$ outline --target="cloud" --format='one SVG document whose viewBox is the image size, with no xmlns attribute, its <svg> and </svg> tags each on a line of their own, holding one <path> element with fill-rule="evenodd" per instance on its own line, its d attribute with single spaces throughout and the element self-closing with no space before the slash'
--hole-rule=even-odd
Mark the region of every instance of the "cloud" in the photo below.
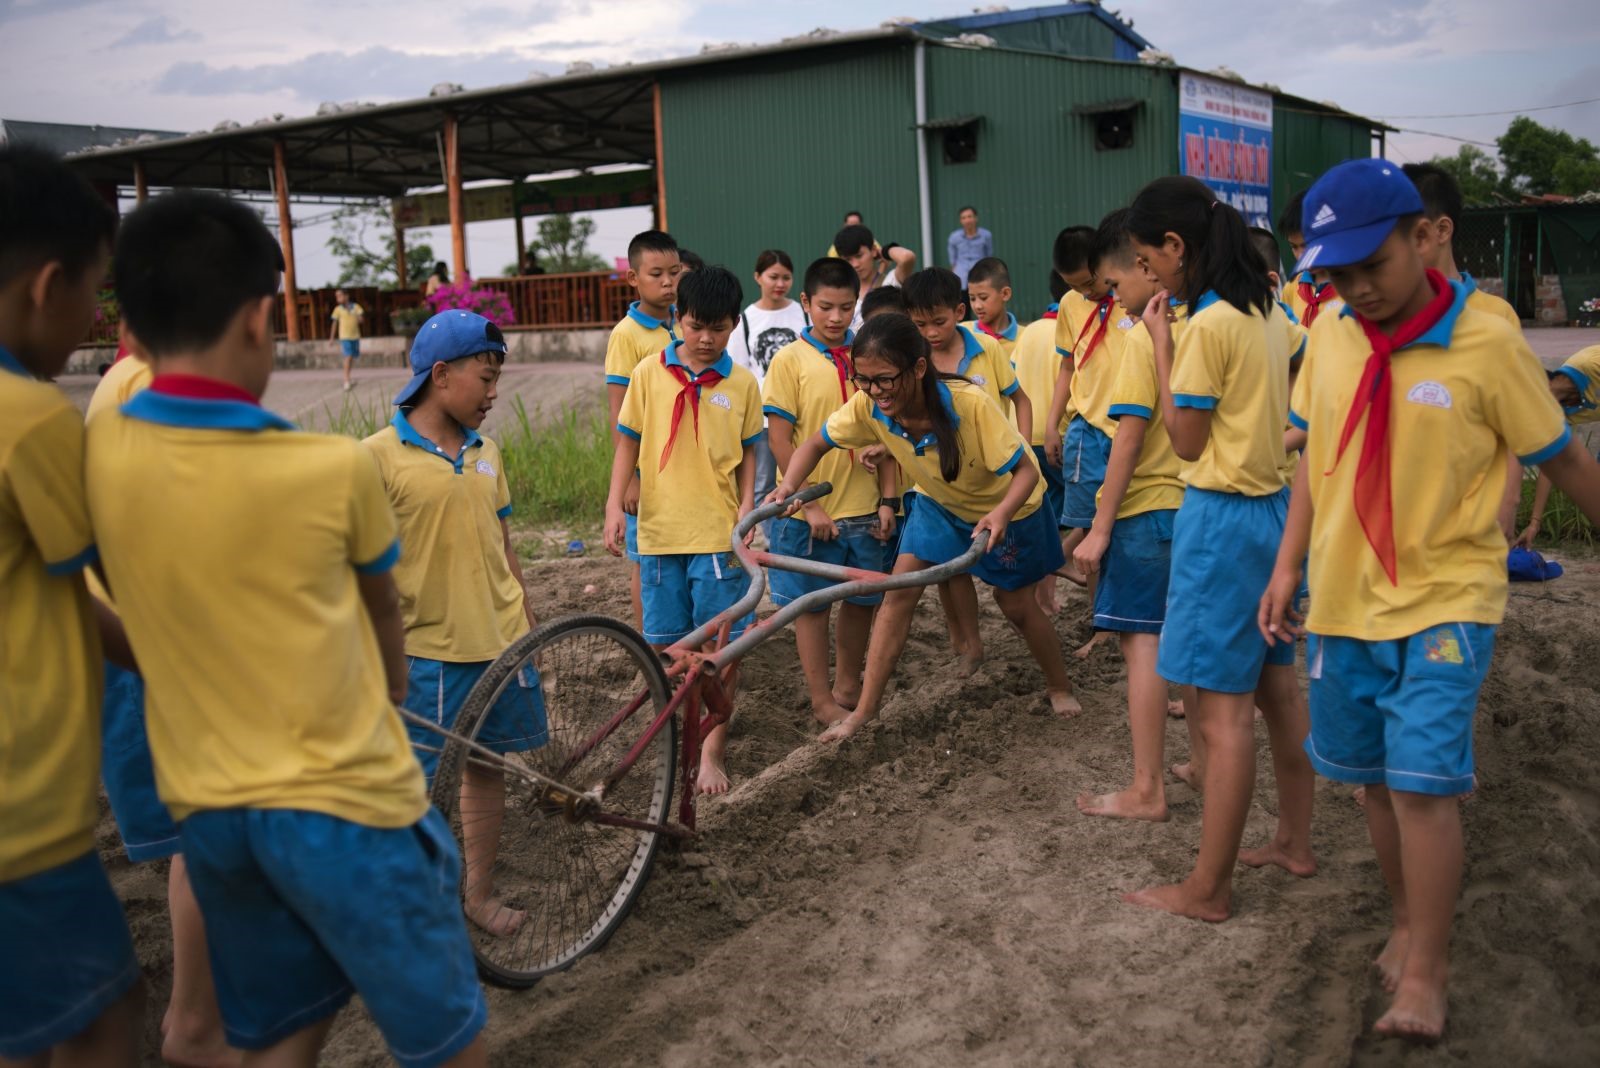
<svg viewBox="0 0 1600 1068">
<path fill-rule="evenodd" d="M 150 18 L 138 24 L 109 47 L 114 49 L 145 45 L 173 43 L 199 40 L 201 35 L 191 30 L 173 30 L 170 17 L 164 15 Z"/>
<path fill-rule="evenodd" d="M 493 52 L 444 54 L 414 53 L 383 47 L 370 47 L 354 53 L 321 52 L 291 61 L 245 66 L 218 67 L 202 61 L 179 62 L 168 68 L 153 85 L 158 94 L 210 96 L 288 92 L 308 102 L 361 98 L 406 99 L 425 95 L 435 83 L 450 81 L 475 88 L 523 81 L 532 68 L 559 74 L 561 67 L 534 60 L 517 49 L 501 49 Z"/>
</svg>

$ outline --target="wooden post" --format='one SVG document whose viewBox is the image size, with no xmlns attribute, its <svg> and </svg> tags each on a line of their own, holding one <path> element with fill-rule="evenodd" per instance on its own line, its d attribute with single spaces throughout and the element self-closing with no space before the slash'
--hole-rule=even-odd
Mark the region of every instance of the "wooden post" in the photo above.
<svg viewBox="0 0 1600 1068">
<path fill-rule="evenodd" d="M 405 231 L 400 225 L 398 219 L 393 217 L 393 205 L 391 202 L 391 216 L 393 220 L 394 227 L 396 271 L 398 288 L 403 289 L 408 288 L 408 266 L 406 256 Z"/>
<path fill-rule="evenodd" d="M 148 184 L 146 172 L 143 162 L 136 159 L 133 163 L 136 205 L 143 206 L 148 198 Z"/>
<path fill-rule="evenodd" d="M 284 261 L 284 283 L 285 319 L 287 338 L 292 342 L 300 340 L 300 325 L 298 311 L 298 298 L 287 170 L 284 143 L 279 140 L 274 142 L 274 180 L 279 218 L 280 240 Z"/>
<path fill-rule="evenodd" d="M 520 208 L 520 191 L 521 181 L 513 182 L 513 192 L 512 203 L 515 238 L 517 250 L 516 267 L 515 273 L 520 276 L 528 273 L 525 264 L 527 252 L 523 218 Z"/>
<path fill-rule="evenodd" d="M 664 136 L 662 118 L 662 95 L 660 83 L 656 82 L 653 87 L 654 149 L 654 166 L 656 182 L 656 228 L 664 231 L 668 229 L 668 222 L 664 168 Z"/>
<path fill-rule="evenodd" d="M 467 257 L 462 184 L 459 155 L 459 123 L 454 115 L 446 115 L 444 122 L 444 136 L 446 179 L 455 278 L 459 282 L 467 277 Z"/>
</svg>

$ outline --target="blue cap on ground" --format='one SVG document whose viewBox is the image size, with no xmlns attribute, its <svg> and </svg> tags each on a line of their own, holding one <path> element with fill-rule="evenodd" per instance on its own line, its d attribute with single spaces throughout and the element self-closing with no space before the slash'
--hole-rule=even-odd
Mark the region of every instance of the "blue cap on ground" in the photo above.
<svg viewBox="0 0 1600 1068">
<path fill-rule="evenodd" d="M 1508 558 L 1508 576 L 1511 581 L 1548 581 L 1560 577 L 1564 572 L 1562 565 L 1553 561 L 1546 561 L 1538 552 L 1520 547 L 1511 548 Z"/>
<path fill-rule="evenodd" d="M 1322 175 L 1306 194 L 1302 211 L 1302 231 L 1306 244 L 1293 273 L 1344 266 L 1364 261 L 1376 251 L 1402 217 L 1424 211 L 1420 194 L 1398 164 L 1382 159 L 1354 159 L 1337 165 Z"/>
<path fill-rule="evenodd" d="M 487 352 L 506 354 L 507 348 L 504 336 L 498 326 L 483 316 L 469 311 L 455 309 L 438 312 L 424 323 L 413 341 L 409 355 L 413 376 L 394 399 L 393 404 L 401 407 L 411 400 L 429 378 L 433 365 Z"/>
</svg>

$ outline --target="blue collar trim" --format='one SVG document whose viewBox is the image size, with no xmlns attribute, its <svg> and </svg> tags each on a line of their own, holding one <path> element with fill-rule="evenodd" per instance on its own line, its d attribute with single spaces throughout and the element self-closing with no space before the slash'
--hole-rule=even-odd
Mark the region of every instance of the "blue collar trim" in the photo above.
<svg viewBox="0 0 1600 1068">
<path fill-rule="evenodd" d="M 672 339 L 677 340 L 673 325 L 672 314 L 669 310 L 669 317 L 665 319 L 656 319 L 640 311 L 641 302 L 636 300 L 630 303 L 627 313 L 628 317 L 648 330 L 664 329 Z"/>
<path fill-rule="evenodd" d="M 963 325 L 958 325 L 958 329 L 962 335 L 964 347 L 964 352 L 955 372 L 960 375 L 966 375 L 971 362 L 976 356 L 982 353 L 983 347 L 973 332 Z M 944 393 L 948 398 L 948 388 Z"/>
<path fill-rule="evenodd" d="M 1575 406 L 1563 406 L 1563 412 L 1568 416 L 1575 416 L 1585 411 L 1595 409 L 1598 405 L 1589 399 L 1592 381 L 1587 374 L 1572 365 L 1565 365 L 1551 373 L 1565 376 L 1571 380 L 1579 390 L 1579 403 Z"/>
<path fill-rule="evenodd" d="M 1059 311 L 1059 303 L 1053 302 L 1047 306 L 1045 314 L 1053 313 Z"/>
<path fill-rule="evenodd" d="M 1454 292 L 1452 303 L 1438 322 L 1425 333 L 1398 351 L 1418 345 L 1426 344 L 1446 347 L 1450 345 L 1455 325 L 1471 291 L 1462 281 L 1449 281 L 1448 284 Z M 1340 312 L 1340 318 L 1355 318 L 1356 314 L 1351 306 L 1345 305 Z"/>
<path fill-rule="evenodd" d="M 918 439 L 913 439 L 909 431 L 896 421 L 885 414 L 874 404 L 872 408 L 872 417 L 887 428 L 893 434 L 913 443 L 916 455 L 923 455 L 928 448 L 936 446 L 936 438 L 931 432 Z M 959 427 L 960 419 L 954 408 L 950 389 L 948 383 L 939 380 L 936 384 L 940 399 L 954 426 Z"/>
<path fill-rule="evenodd" d="M 801 338 L 817 351 L 821 355 L 831 362 L 833 358 L 829 347 L 816 338 L 812 333 L 812 328 L 808 326 L 801 331 Z M 853 343 L 855 332 L 847 328 L 843 347 L 849 348 Z"/>
<path fill-rule="evenodd" d="M 1279 308 L 1283 311 L 1290 321 L 1298 325 L 1299 321 L 1298 317 L 1291 306 L 1281 298 L 1274 301 Z"/>
<path fill-rule="evenodd" d="M 1466 288 L 1469 294 L 1478 289 L 1478 284 L 1469 272 L 1461 272 L 1461 282 Z"/>
<path fill-rule="evenodd" d="M 1004 340 L 1011 341 L 1015 341 L 1018 333 L 1018 321 L 1014 313 L 1008 311 L 1007 316 L 1007 325 L 1004 329 L 1000 331 L 1000 335 Z"/>
<path fill-rule="evenodd" d="M 175 396 L 144 390 L 125 403 L 120 410 L 124 416 L 155 424 L 192 429 L 217 429 L 256 432 L 267 430 L 296 430 L 294 424 L 260 406 L 238 401 L 203 399 Z"/>
<path fill-rule="evenodd" d="M 733 363 L 728 353 L 724 350 L 718 360 L 705 370 L 717 372 L 724 380 L 732 374 Z M 666 363 L 670 366 L 677 366 L 689 372 L 689 369 L 679 356 L 679 350 L 683 342 L 680 338 L 672 342 L 666 349 Z M 690 371 L 690 381 L 698 384 L 698 378 L 705 371 L 697 372 Z"/>
<path fill-rule="evenodd" d="M 30 379 L 36 378 L 30 371 L 22 365 L 10 351 L 3 346 L 0 346 L 0 369 Z"/>
<path fill-rule="evenodd" d="M 1191 302 L 1191 316 L 1219 302 L 1220 298 L 1214 290 L 1207 290 Z"/>
<path fill-rule="evenodd" d="M 482 438 L 474 429 L 463 427 L 464 435 L 463 444 L 456 456 L 452 458 L 441 447 L 419 432 L 411 425 L 403 410 L 397 410 L 391 423 L 403 445 L 416 447 L 429 454 L 434 455 L 453 463 L 457 473 L 462 472 L 464 456 L 467 450 L 482 443 Z"/>
</svg>

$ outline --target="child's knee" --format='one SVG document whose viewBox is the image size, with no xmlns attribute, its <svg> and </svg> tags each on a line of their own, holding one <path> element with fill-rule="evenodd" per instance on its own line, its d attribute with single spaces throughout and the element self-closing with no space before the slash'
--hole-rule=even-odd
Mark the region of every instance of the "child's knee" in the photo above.
<svg viewBox="0 0 1600 1068">
<path fill-rule="evenodd" d="M 1006 619 L 1014 626 L 1020 628 L 1039 610 L 1030 588 L 1025 590 L 1009 591 L 995 590 L 996 602 Z"/>
</svg>

